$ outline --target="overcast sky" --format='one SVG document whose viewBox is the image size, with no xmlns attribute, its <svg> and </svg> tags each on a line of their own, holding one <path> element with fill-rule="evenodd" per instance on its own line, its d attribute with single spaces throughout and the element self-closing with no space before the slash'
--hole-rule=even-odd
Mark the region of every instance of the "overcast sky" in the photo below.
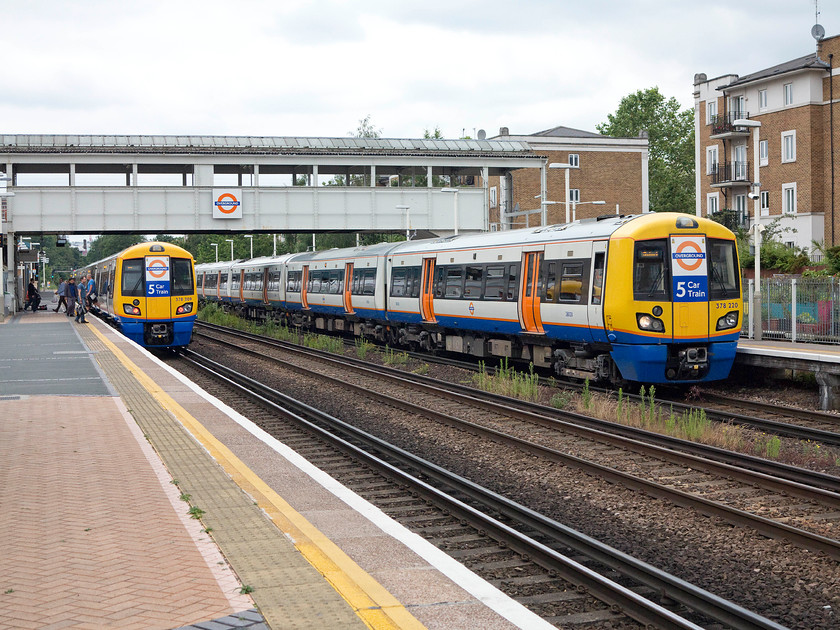
<svg viewBox="0 0 840 630">
<path fill-rule="evenodd" d="M 347 137 L 366 115 L 384 137 L 418 137 L 438 126 L 445 137 L 473 136 L 481 128 L 491 137 L 504 125 L 513 133 L 530 133 L 560 125 L 593 131 L 628 93 L 655 86 L 685 107 L 693 107 L 692 86 L 694 73 L 744 75 L 815 51 L 810 31 L 815 19 L 814 0 L 583 0 L 447 0 L 229 0 L 116 2 L 112 0 L 0 0 L 3 64 L 0 74 L 0 134 L 176 134 Z M 820 1 L 820 20 L 829 36 L 840 34 L 840 1 Z"/>
</svg>

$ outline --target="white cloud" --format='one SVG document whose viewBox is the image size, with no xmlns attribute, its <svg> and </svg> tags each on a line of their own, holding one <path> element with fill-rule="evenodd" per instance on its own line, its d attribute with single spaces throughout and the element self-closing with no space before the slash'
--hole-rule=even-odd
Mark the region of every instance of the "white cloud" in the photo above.
<svg viewBox="0 0 840 630">
<path fill-rule="evenodd" d="M 133 5 L 95 0 L 70 5 L 54 0 L 4 3 L 4 48 L 10 61 L 0 76 L 0 125 L 3 133 L 136 133 L 346 136 L 366 114 L 385 136 L 417 136 L 437 126 L 450 138 L 484 127 L 492 137 L 501 125 L 521 134 L 561 125 L 594 131 L 630 92 L 655 86 L 690 108 L 693 74 L 746 74 L 812 52 L 813 3 L 805 0 L 745 0 L 738 4 L 716 0 L 700 4 L 646 0 L 591 0 L 585 3 L 529 0 L 514 4 L 497 0 L 411 3 L 386 0 L 311 0 L 178 1 L 149 0 Z M 837 8 L 824 8 L 821 20 L 830 36 L 840 29 Z"/>
</svg>

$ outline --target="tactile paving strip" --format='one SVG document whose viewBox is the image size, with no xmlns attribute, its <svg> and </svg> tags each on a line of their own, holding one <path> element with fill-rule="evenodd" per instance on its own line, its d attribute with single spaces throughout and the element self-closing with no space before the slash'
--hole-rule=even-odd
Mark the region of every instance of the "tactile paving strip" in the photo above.
<svg viewBox="0 0 840 630">
<path fill-rule="evenodd" d="M 244 585 L 252 587 L 251 595 L 267 623 L 273 628 L 366 628 L 364 623 L 318 571 L 314 569 L 254 503 L 191 436 L 178 421 L 169 414 L 90 330 L 82 329 L 80 333 L 88 347 L 96 352 L 96 359 L 183 492 L 190 495 L 190 504 L 205 511 L 201 518 Z"/>
</svg>

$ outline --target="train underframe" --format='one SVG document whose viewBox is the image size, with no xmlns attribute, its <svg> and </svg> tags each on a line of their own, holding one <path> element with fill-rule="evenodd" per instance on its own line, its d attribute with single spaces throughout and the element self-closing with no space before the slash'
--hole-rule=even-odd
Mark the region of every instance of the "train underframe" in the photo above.
<svg viewBox="0 0 840 630">
<path fill-rule="evenodd" d="M 481 358 L 507 358 L 518 362 L 533 363 L 535 367 L 552 369 L 558 377 L 583 381 L 606 382 L 619 385 L 626 381 L 610 355 L 610 345 L 561 342 L 541 335 L 494 336 L 424 324 L 395 324 L 391 322 L 363 319 L 354 315 L 334 316 L 304 311 L 287 311 L 251 305 L 228 305 L 228 308 L 243 317 L 256 320 L 273 321 L 285 326 L 308 331 L 349 335 L 388 345 L 392 347 L 425 352 L 449 352 Z"/>
</svg>

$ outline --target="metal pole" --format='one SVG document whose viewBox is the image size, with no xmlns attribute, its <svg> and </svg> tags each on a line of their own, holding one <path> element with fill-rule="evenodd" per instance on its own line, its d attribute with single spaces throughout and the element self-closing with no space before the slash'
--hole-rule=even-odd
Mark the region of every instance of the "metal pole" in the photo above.
<svg viewBox="0 0 840 630">
<path fill-rule="evenodd" d="M 570 167 L 565 168 L 565 169 L 565 196 L 566 218 L 565 223 L 570 223 Z"/>
</svg>

